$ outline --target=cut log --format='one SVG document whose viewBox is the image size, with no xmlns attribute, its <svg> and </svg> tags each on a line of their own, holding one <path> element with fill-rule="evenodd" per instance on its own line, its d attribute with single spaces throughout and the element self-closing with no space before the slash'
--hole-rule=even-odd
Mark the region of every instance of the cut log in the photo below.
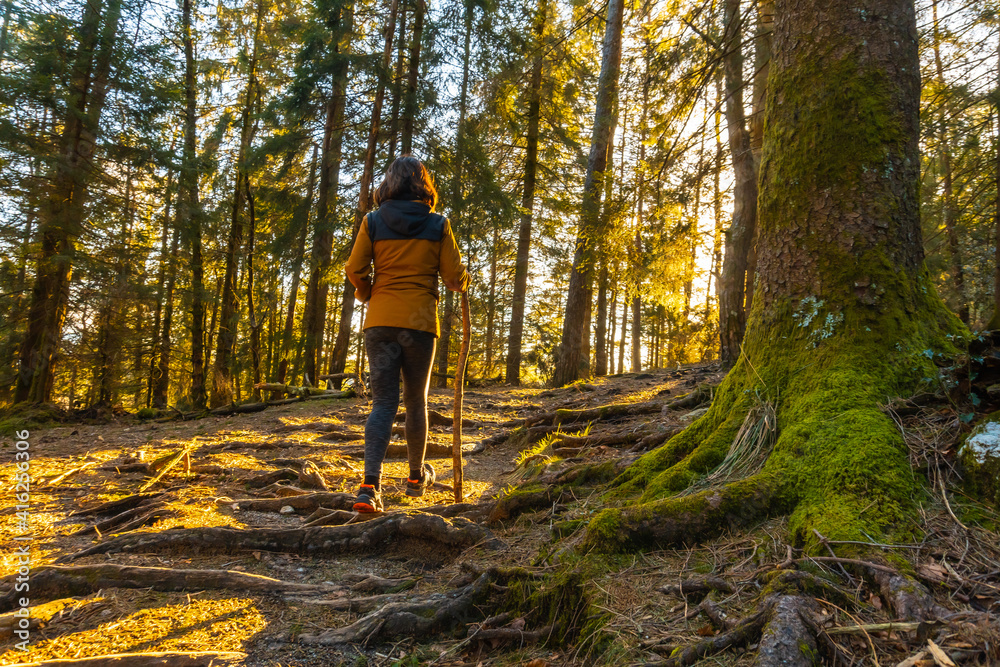
<svg viewBox="0 0 1000 667">
<path fill-rule="evenodd" d="M 247 654 L 238 652 L 158 652 L 152 653 L 111 654 L 87 658 L 71 659 L 57 659 L 26 663 L 18 663 L 9 667 L 220 667 L 225 664 L 239 664 L 245 660 Z"/>
<path fill-rule="evenodd" d="M 159 532 L 116 536 L 78 552 L 61 557 L 57 562 L 68 562 L 88 555 L 142 551 L 159 553 L 177 550 L 199 553 L 230 553 L 254 551 L 266 551 L 312 555 L 331 555 L 379 550 L 383 551 L 388 543 L 401 538 L 426 542 L 435 546 L 438 553 L 443 556 L 451 549 L 463 549 L 475 545 L 495 546 L 496 542 L 488 530 L 464 518 L 447 519 L 424 513 L 399 513 L 380 516 L 364 523 L 327 527 L 283 529 L 238 529 L 223 527 L 178 528 Z M 298 498 L 276 500 L 288 504 Z"/>
<path fill-rule="evenodd" d="M 289 582 L 253 574 L 224 570 L 181 569 L 158 567 L 125 566 L 109 563 L 91 565 L 71 566 L 46 566 L 33 570 L 31 577 L 31 598 L 36 601 L 71 596 L 84 596 L 107 588 L 148 589 L 165 592 L 225 589 L 263 594 L 328 595 L 344 591 L 344 587 L 325 584 L 318 585 Z M 0 598 L 0 612 L 18 608 L 18 599 L 22 594 L 12 590 Z"/>
</svg>

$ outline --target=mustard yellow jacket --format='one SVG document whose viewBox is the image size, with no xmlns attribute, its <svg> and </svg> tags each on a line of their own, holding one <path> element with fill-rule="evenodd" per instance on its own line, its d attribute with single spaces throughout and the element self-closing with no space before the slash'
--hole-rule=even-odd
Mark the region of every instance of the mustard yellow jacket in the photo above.
<svg viewBox="0 0 1000 667">
<path fill-rule="evenodd" d="M 363 329 L 380 326 L 402 327 L 440 334 L 437 311 L 439 273 L 448 289 L 463 292 L 468 289 L 469 275 L 460 258 L 459 250 L 448 220 L 430 211 L 429 206 L 417 201 L 391 200 L 382 203 L 378 210 L 367 215 L 360 228 L 346 268 L 347 277 L 356 288 L 355 297 L 368 305 Z"/>
</svg>

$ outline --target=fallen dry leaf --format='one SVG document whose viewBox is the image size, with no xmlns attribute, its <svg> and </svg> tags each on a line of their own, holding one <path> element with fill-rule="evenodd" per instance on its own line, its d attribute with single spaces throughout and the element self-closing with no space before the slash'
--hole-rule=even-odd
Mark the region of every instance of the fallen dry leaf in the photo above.
<svg viewBox="0 0 1000 667">
<path fill-rule="evenodd" d="M 934 642 L 928 638 L 928 647 L 936 663 L 941 667 L 957 667 L 947 654 Z"/>
</svg>

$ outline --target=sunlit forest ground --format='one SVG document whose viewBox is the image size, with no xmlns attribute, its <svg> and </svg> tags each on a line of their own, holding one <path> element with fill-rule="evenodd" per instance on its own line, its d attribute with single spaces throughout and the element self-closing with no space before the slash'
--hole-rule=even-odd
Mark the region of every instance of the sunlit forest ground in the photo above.
<svg viewBox="0 0 1000 667">
<path fill-rule="evenodd" d="M 611 404 L 663 402 L 659 416 L 637 415 L 567 426 L 566 434 L 620 436 L 653 428 L 662 433 L 679 428 L 704 411 L 704 406 L 671 408 L 671 401 L 718 382 L 723 374 L 715 364 L 608 377 L 555 390 L 490 387 L 467 390 L 465 417 L 479 424 L 463 429 L 466 502 L 480 509 L 496 540 L 453 549 L 412 536 L 395 538 L 355 553 L 315 556 L 292 549 L 146 548 L 65 558 L 125 534 L 156 534 L 170 529 L 226 526 L 243 529 L 298 529 L 314 518 L 315 506 L 292 507 L 295 499 L 325 490 L 308 485 L 316 479 L 300 474 L 306 461 L 314 463 L 336 507 L 339 495 L 350 500 L 360 479 L 362 431 L 368 408 L 365 398 L 315 400 L 271 408 L 259 414 L 144 423 L 127 416 L 108 423 L 63 423 L 32 431 L 34 570 L 58 561 L 77 566 L 107 564 L 248 573 L 319 587 L 310 594 L 196 588 L 173 593 L 145 580 L 71 596 L 48 595 L 57 610 L 33 632 L 29 660 L 76 658 L 117 653 L 161 651 L 231 651 L 245 653 L 249 665 L 410 664 L 468 665 L 631 664 L 718 633 L 702 618 L 699 598 L 676 590 L 685 579 L 723 573 L 731 583 L 718 599 L 732 616 L 752 611 L 759 589 L 756 577 L 798 555 L 788 543 L 786 519 L 775 519 L 748 531 L 732 532 L 698 547 L 651 551 L 619 557 L 584 556 L 580 562 L 600 638 L 580 636 L 567 643 L 474 638 L 477 621 L 438 635 L 385 643 L 318 646 L 300 642 L 299 637 L 349 625 L 371 610 L 370 600 L 380 604 L 451 591 L 472 573 L 497 565 L 547 572 L 560 560 L 560 547 L 573 544 L 587 518 L 603 506 L 598 487 L 581 487 L 576 495 L 500 517 L 494 506 L 495 498 L 538 475 L 582 462 L 633 460 L 636 446 L 559 447 L 553 436 L 497 438 L 513 431 L 505 422 L 560 409 L 581 409 Z M 995 609 L 1000 600 L 998 535 L 979 526 L 995 527 L 1000 515 L 955 494 L 950 508 L 932 500 L 912 520 L 926 535 L 922 543 L 892 550 L 892 557 L 910 565 L 945 607 Z M 884 664 L 898 664 L 929 636 L 978 665 L 981 646 L 1000 640 L 996 627 L 964 627 L 953 622 L 944 633 L 931 626 L 901 631 L 829 634 L 842 650 L 865 664 L 877 655 Z M 452 502 L 451 458 L 431 456 L 440 483 L 421 499 L 404 497 L 405 459 L 388 460 L 385 469 L 386 514 L 446 507 Z M 888 621 L 878 597 L 860 585 L 843 582 L 851 607 L 829 604 L 819 616 L 830 629 Z M 142 492 L 156 495 L 125 524 L 82 532 L 112 514 L 86 515 L 81 511 Z M 10 493 L 0 511 L 0 540 L 11 545 L 19 530 Z M 160 462 L 188 449 L 190 462 L 179 462 L 146 491 Z M 902 418 L 932 431 L 948 408 Z M 433 389 L 429 408 L 450 415 L 451 394 Z M 719 656 L 713 664 L 750 665 L 753 652 Z M 430 443 L 451 444 L 450 427 L 432 426 Z M 25 661 L 25 654 L 8 646 L 0 656 L 2 665 Z M 819 574 L 840 577 L 837 564 L 815 564 Z M 3 576 L 18 568 L 9 550 L 3 554 Z M 2 474 L 9 487 L 14 481 L 14 465 L 5 462 Z"/>
</svg>

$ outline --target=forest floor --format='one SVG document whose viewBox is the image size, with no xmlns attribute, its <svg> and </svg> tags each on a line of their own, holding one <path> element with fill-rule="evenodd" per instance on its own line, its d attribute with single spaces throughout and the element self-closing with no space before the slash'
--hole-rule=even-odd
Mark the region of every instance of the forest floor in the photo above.
<svg viewBox="0 0 1000 667">
<path fill-rule="evenodd" d="M 465 390 L 465 505 L 453 506 L 451 456 L 430 455 L 439 483 L 421 499 L 404 496 L 405 457 L 389 458 L 384 467 L 385 514 L 367 518 L 348 511 L 361 476 L 366 399 L 319 399 L 275 407 L 259 413 L 183 421 L 141 422 L 127 416 L 110 423 L 62 424 L 31 431 L 31 598 L 35 617 L 28 654 L 17 649 L 0 615 L 0 664 L 145 652 L 239 652 L 238 661 L 250 665 L 528 665 L 643 662 L 720 633 L 700 613 L 699 599 L 668 588 L 705 575 L 726 574 L 722 604 L 736 617 L 752 609 L 761 588 L 753 576 L 791 558 L 782 519 L 696 547 L 606 558 L 586 575 L 587 613 L 601 618 L 602 652 L 598 658 L 592 637 L 579 636 L 566 643 L 553 641 L 551 628 L 526 627 L 523 615 L 484 620 L 475 605 L 446 630 L 392 638 L 383 633 L 393 619 L 366 626 L 357 622 L 388 606 L 428 600 L 433 612 L 489 568 L 522 568 L 542 573 L 558 559 L 542 558 L 600 508 L 599 487 L 582 486 L 571 494 L 498 511 L 497 499 L 531 476 L 584 462 L 630 461 L 653 439 L 659 442 L 697 416 L 707 403 L 682 399 L 723 378 L 717 365 L 694 366 L 609 377 L 557 390 L 498 387 Z M 934 595 L 949 607 L 1000 610 L 1000 555 L 987 544 L 996 534 L 980 530 L 962 547 L 945 507 L 933 506 L 920 518 L 931 530 L 923 546 L 901 550 L 925 580 L 938 584 Z M 931 627 L 831 633 L 839 649 L 863 663 L 876 656 L 891 665 L 917 654 L 911 665 L 935 664 L 925 649 L 928 636 L 936 637 L 955 659 L 981 660 L 975 641 L 1000 641 L 1000 630 L 930 635 Z M 24 531 L 16 508 L 14 446 L 7 436 L 0 451 L 6 492 L 0 500 L 1 613 L 15 611 L 16 537 Z M 845 574 L 844 588 L 854 597 L 853 613 L 833 605 L 818 611 L 831 626 L 844 627 L 888 620 L 877 597 Z M 516 425 L 561 410 L 583 410 L 612 404 L 634 404 L 645 409 L 565 423 L 556 436 L 521 431 L 506 439 Z M 452 390 L 433 389 L 428 406 L 451 419 Z M 451 428 L 432 420 L 430 443 L 446 451 L 452 442 Z M 715 664 L 750 665 L 752 652 L 718 655 Z M 499 597 L 506 587 L 491 583 Z"/>
</svg>

